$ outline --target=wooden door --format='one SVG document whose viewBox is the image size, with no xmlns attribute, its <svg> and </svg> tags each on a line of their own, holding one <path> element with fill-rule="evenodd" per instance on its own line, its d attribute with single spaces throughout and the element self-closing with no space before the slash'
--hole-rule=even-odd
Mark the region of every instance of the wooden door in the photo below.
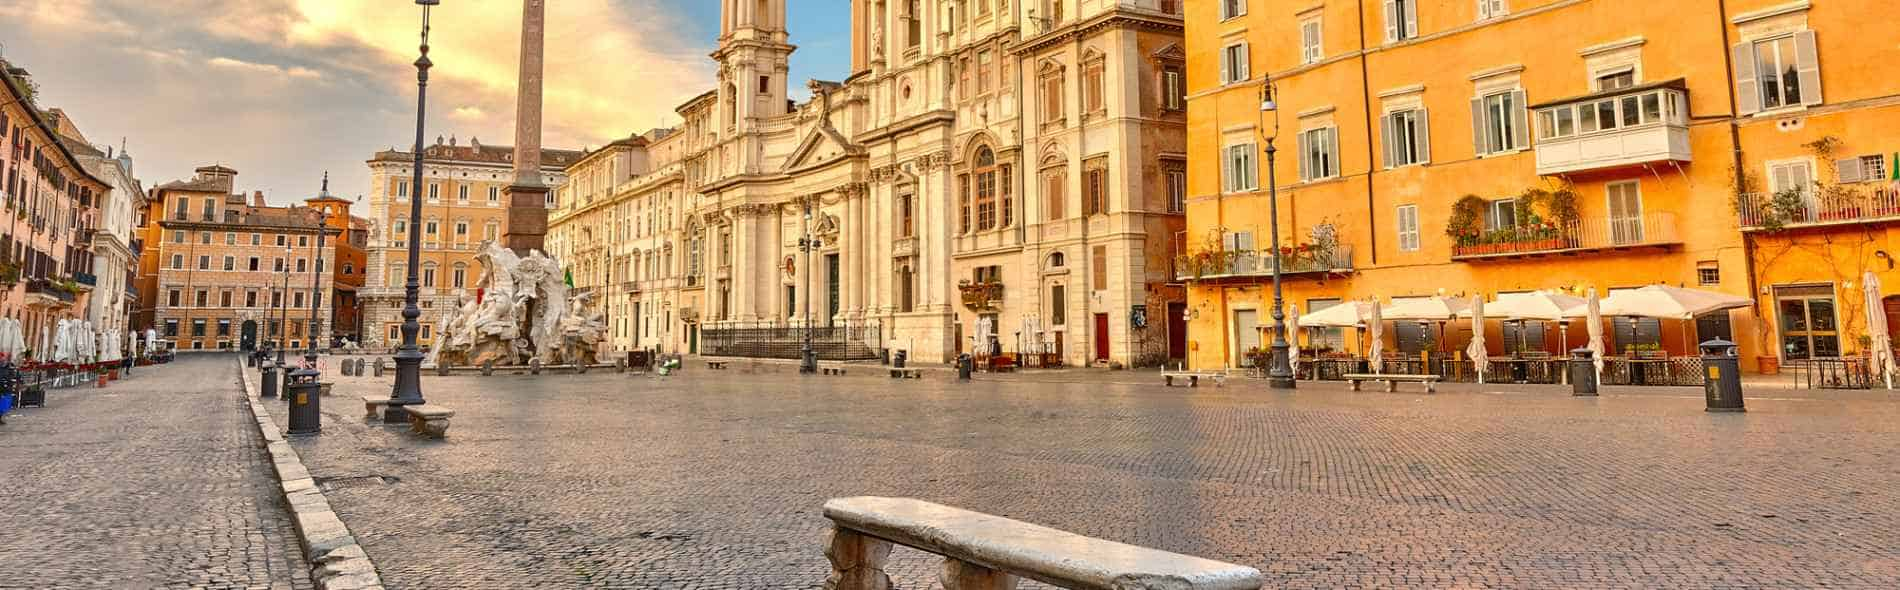
<svg viewBox="0 0 1900 590">
<path fill-rule="evenodd" d="M 1096 313 L 1094 320 L 1095 330 L 1093 336 L 1095 355 L 1094 361 L 1109 361 L 1110 354 L 1109 331 L 1109 315 L 1104 313 Z"/>
<path fill-rule="evenodd" d="M 1167 314 L 1166 324 L 1168 332 L 1168 353 L 1171 360 L 1179 361 L 1186 359 L 1187 349 L 1187 337 L 1186 304 L 1182 302 L 1172 302 L 1167 305 Z"/>
</svg>

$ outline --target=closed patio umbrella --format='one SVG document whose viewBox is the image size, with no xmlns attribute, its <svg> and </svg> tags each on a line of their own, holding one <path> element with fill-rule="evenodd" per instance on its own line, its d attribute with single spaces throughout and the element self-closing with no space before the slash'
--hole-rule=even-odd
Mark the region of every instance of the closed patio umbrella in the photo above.
<svg viewBox="0 0 1900 590">
<path fill-rule="evenodd" d="M 1896 366 L 1889 334 L 1889 327 L 1880 294 L 1881 284 L 1876 274 L 1872 271 L 1866 271 L 1863 282 L 1871 358 L 1874 369 L 1882 375 L 1887 389 L 1893 390 L 1893 379 Z"/>
<path fill-rule="evenodd" d="M 1605 347 L 1603 337 L 1601 302 L 1595 289 L 1593 287 L 1589 292 L 1586 304 L 1586 326 L 1589 337 L 1587 347 L 1593 354 L 1593 365 L 1597 382 L 1601 385 L 1601 373 L 1605 363 L 1604 359 Z"/>
<path fill-rule="evenodd" d="M 1299 336 L 1300 332 L 1299 307 L 1295 304 L 1288 306 L 1288 311 L 1286 317 L 1286 334 L 1289 344 L 1289 365 L 1297 381 L 1298 365 L 1300 361 L 1300 345 Z"/>
<path fill-rule="evenodd" d="M 1466 349 L 1467 355 L 1474 365 L 1479 385 L 1485 383 L 1485 377 L 1488 367 L 1488 353 L 1485 342 L 1485 304 L 1481 295 L 1472 295 L 1469 307 L 1472 326 L 1472 338 Z"/>
<path fill-rule="evenodd" d="M 1381 307 L 1375 298 L 1369 306 L 1369 316 L 1366 320 L 1370 341 L 1370 346 L 1368 354 L 1372 374 L 1382 374 L 1383 332 L 1383 321 Z"/>
</svg>

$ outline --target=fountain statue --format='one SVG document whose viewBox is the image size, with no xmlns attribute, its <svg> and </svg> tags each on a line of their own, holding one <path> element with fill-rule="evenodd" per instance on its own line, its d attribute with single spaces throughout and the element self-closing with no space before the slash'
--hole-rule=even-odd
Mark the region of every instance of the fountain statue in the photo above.
<svg viewBox="0 0 1900 590">
<path fill-rule="evenodd" d="M 588 310 L 589 296 L 571 297 L 557 261 L 535 249 L 524 258 L 492 242 L 482 243 L 477 256 L 482 272 L 473 295 L 463 293 L 457 306 L 441 318 L 430 357 L 436 362 L 467 366 L 488 364 L 517 365 L 536 358 L 545 364 L 595 364 L 599 345 L 606 338 L 606 326 L 599 311 Z"/>
</svg>

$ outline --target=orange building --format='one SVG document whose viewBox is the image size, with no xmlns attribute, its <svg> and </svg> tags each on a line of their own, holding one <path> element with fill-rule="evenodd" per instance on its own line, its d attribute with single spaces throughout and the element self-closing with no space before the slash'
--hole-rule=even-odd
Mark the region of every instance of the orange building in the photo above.
<svg viewBox="0 0 1900 590">
<path fill-rule="evenodd" d="M 1861 34 L 1868 15 L 1897 15 L 1893 4 L 1872 0 L 1681 0 L 1490 0 L 1464 1 L 1215 0 L 1188 4 L 1190 201 L 1180 263 L 1190 288 L 1191 364 L 1200 367 L 1243 366 L 1249 349 L 1265 345 L 1272 301 L 1269 179 L 1277 179 L 1286 301 L 1306 312 L 1349 300 L 1446 294 L 1495 296 L 1529 290 L 1614 291 L 1660 283 L 1752 297 L 1756 306 L 1682 322 L 1617 318 L 1609 328 L 1614 350 L 1658 349 L 1681 355 L 1696 341 L 1721 336 L 1741 343 L 1745 367 L 1859 353 L 1860 275 L 1870 269 L 1895 286 L 1888 222 L 1900 218 L 1886 155 L 1900 149 L 1900 80 L 1878 68 L 1900 56 L 1893 45 Z M 1402 323 L 1389 330 L 1388 350 L 1461 349 L 1470 331 L 1444 334 Z M 1573 323 L 1567 343 L 1553 330 L 1533 323 L 1504 334 L 1492 323 L 1490 342 L 1528 342 L 1530 348 L 1557 350 L 1581 344 L 1582 326 Z M 1315 329 L 1299 336 L 1306 349 L 1358 349 L 1349 334 Z M 1262 110 L 1262 82 L 1270 78 L 1276 109 Z M 1277 148 L 1273 170 L 1264 165 L 1266 144 Z"/>
<path fill-rule="evenodd" d="M 6 217 L 0 218 L 0 315 L 20 321 L 30 357 L 44 360 L 58 321 L 83 319 L 96 282 L 93 276 L 92 236 L 95 231 L 98 204 L 112 187 L 88 172 L 49 122 L 53 117 L 36 107 L 23 71 L 0 60 L 0 147 L 0 206 Z"/>
</svg>

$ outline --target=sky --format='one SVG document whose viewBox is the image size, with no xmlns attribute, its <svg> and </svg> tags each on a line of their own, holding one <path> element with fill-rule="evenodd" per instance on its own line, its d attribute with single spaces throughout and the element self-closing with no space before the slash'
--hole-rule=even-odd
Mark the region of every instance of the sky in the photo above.
<svg viewBox="0 0 1900 590">
<path fill-rule="evenodd" d="M 368 191 L 367 160 L 374 152 L 411 143 L 414 134 L 419 7 L 407 0 L 0 0 L 0 56 L 29 71 L 41 89 L 40 107 L 64 109 L 93 144 L 116 146 L 124 140 L 146 187 L 188 177 L 196 167 L 218 163 L 238 170 L 238 191 L 263 190 L 273 203 L 290 203 L 315 194 L 325 171 L 332 173 L 332 193 L 351 199 Z M 680 121 L 673 108 L 712 87 L 716 68 L 708 56 L 719 30 L 717 0 L 549 0 L 543 143 L 549 148 L 583 149 Z M 472 137 L 490 145 L 512 144 L 521 1 L 517 0 L 445 0 L 433 11 L 426 137 L 454 136 L 465 143 Z M 805 79 L 841 80 L 849 75 L 849 0 L 788 0 L 788 25 L 794 45 L 790 84 L 794 99 L 807 99 Z"/>
</svg>

